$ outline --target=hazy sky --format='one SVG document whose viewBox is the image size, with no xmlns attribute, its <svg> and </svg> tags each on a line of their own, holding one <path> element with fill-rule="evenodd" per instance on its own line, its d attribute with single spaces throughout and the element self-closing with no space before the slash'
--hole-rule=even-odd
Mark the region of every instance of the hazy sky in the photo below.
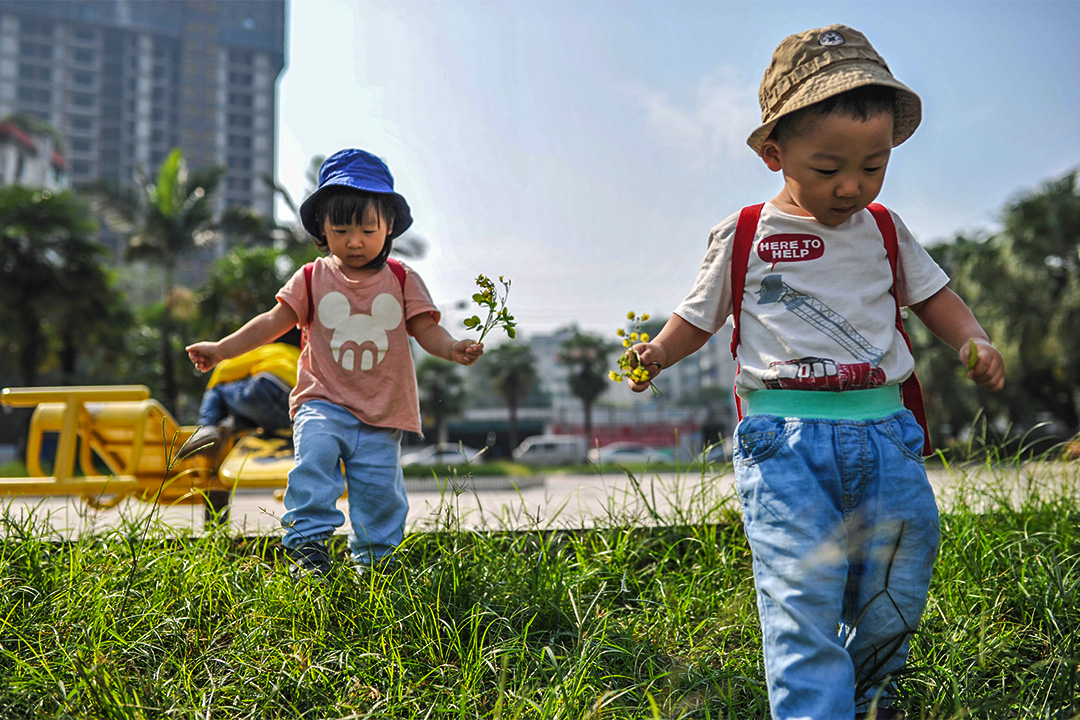
<svg viewBox="0 0 1080 720">
<path fill-rule="evenodd" d="M 525 334 L 546 333 L 572 322 L 607 336 L 630 311 L 669 314 L 688 291 L 703 256 L 710 228 L 744 205 L 772 198 L 781 184 L 744 143 L 761 119 L 756 92 L 774 47 L 788 34 L 839 22 L 863 30 L 897 76 L 923 98 L 924 120 L 913 137 L 894 151 L 880 200 L 897 211 L 924 244 L 997 227 L 998 213 L 1009 199 L 1080 166 L 1080 1 L 1015 2 L 767 2 L 455 0 L 424 1 L 290 0 L 286 65 L 280 84 L 278 176 L 299 202 L 308 190 L 304 176 L 310 157 L 348 147 L 363 147 L 386 160 L 415 217 L 414 230 L 429 242 L 429 254 L 412 265 L 421 272 L 453 333 L 464 335 L 453 302 L 472 296 L 477 273 L 512 279 L 509 306 Z"/>
</svg>

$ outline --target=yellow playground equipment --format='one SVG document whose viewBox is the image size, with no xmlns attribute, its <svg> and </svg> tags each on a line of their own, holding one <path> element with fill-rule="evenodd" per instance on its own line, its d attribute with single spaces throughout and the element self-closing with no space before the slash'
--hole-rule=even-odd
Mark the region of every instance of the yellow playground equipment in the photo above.
<svg viewBox="0 0 1080 720">
<path fill-rule="evenodd" d="M 169 504 L 204 503 L 208 509 L 207 518 L 222 516 L 234 487 L 283 488 L 294 458 L 288 437 L 245 435 L 214 458 L 188 452 L 184 445 L 198 427 L 179 425 L 167 409 L 151 397 L 148 387 L 137 385 L 4 388 L 0 394 L 2 404 L 13 407 L 34 407 L 27 440 L 26 463 L 28 477 L 0 479 L 0 495 L 52 496 L 61 495 L 79 496 L 94 507 L 110 507 L 129 497 L 146 502 Z M 50 474 L 42 465 L 46 434 L 58 435 Z"/>
</svg>

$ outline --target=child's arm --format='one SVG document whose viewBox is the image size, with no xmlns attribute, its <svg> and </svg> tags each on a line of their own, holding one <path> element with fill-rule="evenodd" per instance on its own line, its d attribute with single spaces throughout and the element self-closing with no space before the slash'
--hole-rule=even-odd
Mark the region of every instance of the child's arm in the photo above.
<svg viewBox="0 0 1080 720">
<path fill-rule="evenodd" d="M 407 320 L 407 326 L 409 331 L 426 352 L 437 357 L 464 365 L 471 365 L 482 355 L 484 350 L 483 346 L 468 339 L 457 341 L 440 325 L 436 321 L 430 313 L 422 313 Z"/>
<path fill-rule="evenodd" d="M 630 380 L 629 385 L 634 392 L 643 392 L 663 369 L 672 365 L 695 352 L 705 345 L 711 337 L 710 333 L 695 326 L 677 315 L 672 315 L 658 335 L 649 342 L 636 344 L 632 349 L 636 350 L 651 376 L 650 380 L 642 383 Z"/>
<path fill-rule="evenodd" d="M 1000 352 L 993 346 L 988 336 L 962 299 L 947 286 L 922 302 L 909 307 L 934 335 L 958 352 L 961 361 L 967 363 L 969 350 L 969 340 L 974 340 L 978 353 L 978 361 L 973 370 L 969 370 L 968 377 L 980 385 L 992 391 L 999 391 L 1004 386 L 1004 363 Z"/>
<path fill-rule="evenodd" d="M 274 308 L 251 319 L 235 332 L 217 342 L 206 341 L 195 343 L 186 347 L 190 359 L 200 371 L 206 372 L 223 360 L 238 356 L 276 339 L 298 323 L 298 318 L 290 306 L 283 302 L 278 302 Z"/>
</svg>

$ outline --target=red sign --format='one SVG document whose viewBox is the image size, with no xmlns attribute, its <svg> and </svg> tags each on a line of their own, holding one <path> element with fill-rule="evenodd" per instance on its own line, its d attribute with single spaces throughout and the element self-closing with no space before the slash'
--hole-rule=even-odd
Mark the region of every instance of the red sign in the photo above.
<svg viewBox="0 0 1080 720">
<path fill-rule="evenodd" d="M 780 262 L 796 262 L 812 260 L 822 257 L 824 250 L 824 242 L 819 236 L 807 234 L 775 234 L 762 239 L 758 245 L 757 252 L 762 261 L 774 265 Z"/>
</svg>

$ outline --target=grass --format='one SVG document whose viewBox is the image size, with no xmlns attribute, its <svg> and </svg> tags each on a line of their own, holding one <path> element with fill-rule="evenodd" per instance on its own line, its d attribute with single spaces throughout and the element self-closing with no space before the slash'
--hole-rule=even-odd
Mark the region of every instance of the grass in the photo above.
<svg viewBox="0 0 1080 720">
<path fill-rule="evenodd" d="M 45 519 L 0 513 L 0 718 L 36 718 L 764 718 L 767 710 L 749 553 L 733 498 L 689 498 L 683 510 L 660 518 L 627 515 L 615 506 L 589 531 L 474 532 L 458 526 L 451 493 L 443 516 L 429 531 L 409 534 L 392 569 L 362 576 L 348 571 L 325 583 L 289 579 L 274 538 L 235 538 L 219 530 L 183 536 L 157 523 L 154 507 L 113 527 L 66 542 L 56 540 Z M 927 613 L 916 639 L 902 701 L 911 718 L 1080 718 L 1080 513 L 1074 484 L 1079 464 L 987 462 L 977 467 L 952 468 L 956 485 L 942 516 L 943 542 Z M 643 515 L 659 513 L 645 496 Z"/>
</svg>

